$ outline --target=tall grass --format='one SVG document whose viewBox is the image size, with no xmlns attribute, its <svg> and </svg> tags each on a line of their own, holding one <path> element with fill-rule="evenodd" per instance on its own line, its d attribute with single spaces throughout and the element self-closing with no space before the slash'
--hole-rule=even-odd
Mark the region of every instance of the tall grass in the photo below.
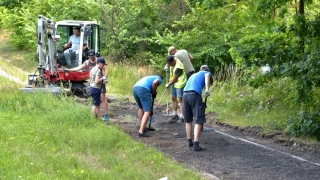
<svg viewBox="0 0 320 180">
<path fill-rule="evenodd" d="M 285 122 L 287 121 L 288 117 L 297 112 L 298 108 L 292 105 L 292 97 L 294 97 L 296 93 L 292 85 L 292 81 L 288 78 L 273 80 L 257 88 L 254 88 L 246 84 L 240 82 L 244 77 L 242 70 L 232 65 L 217 70 L 214 76 L 215 81 L 212 90 L 212 94 L 209 99 L 209 109 L 219 114 L 220 121 L 228 123 L 232 125 L 243 127 L 250 126 L 258 126 L 263 127 L 265 132 L 269 132 L 277 130 L 285 130 Z"/>
<path fill-rule="evenodd" d="M 10 42 L 8 36 L 8 32 L 4 31 L 5 30 L 0 30 L 0 53 L 1 51 L 0 58 L 0 67 L 4 66 L 3 65 L 3 62 L 5 62 L 11 66 L 12 67 L 14 67 L 12 71 L 13 73 L 10 72 L 6 70 L 6 72 L 17 77 L 18 77 L 23 81 L 27 79 L 27 76 L 23 76 L 25 77 L 24 78 L 20 78 L 21 74 L 25 74 L 27 72 L 32 73 L 36 70 L 38 65 L 37 54 L 36 49 L 32 52 L 20 49 L 14 49 L 13 45 Z"/>
<path fill-rule="evenodd" d="M 127 62 L 117 63 L 110 62 L 109 64 L 108 62 L 108 67 L 109 81 L 107 85 L 107 89 L 109 94 L 115 94 L 128 95 L 131 97 L 132 92 L 132 88 L 136 82 L 144 76 L 155 75 L 155 69 L 151 66 L 136 66 Z M 158 90 L 159 96 L 164 90 L 166 80 L 164 76 L 163 83 L 159 86 L 157 92 Z"/>
<path fill-rule="evenodd" d="M 0 120 L 1 124 L 0 139 L 0 175 L 1 179 L 157 179 L 167 176 L 171 179 L 199 179 L 199 176 L 188 170 L 180 166 L 175 162 L 163 156 L 160 152 L 153 148 L 147 147 L 142 143 L 134 141 L 115 125 L 106 125 L 92 117 L 90 113 L 90 106 L 82 105 L 78 103 L 70 97 L 62 96 L 55 96 L 51 94 L 39 93 L 26 94 L 17 90 L 16 86 L 7 84 L 5 89 L 1 83 L 0 93 L 3 95 L 0 98 Z M 1 78 L 1 82 L 9 83 L 11 81 Z"/>
</svg>

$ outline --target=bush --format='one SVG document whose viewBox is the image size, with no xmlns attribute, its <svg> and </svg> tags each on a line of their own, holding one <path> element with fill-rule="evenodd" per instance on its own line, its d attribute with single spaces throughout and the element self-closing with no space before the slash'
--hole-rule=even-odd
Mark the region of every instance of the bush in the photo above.
<svg viewBox="0 0 320 180">
<path fill-rule="evenodd" d="M 287 122 L 287 126 L 288 134 L 298 137 L 303 137 L 307 136 L 314 137 L 318 140 L 320 140 L 320 111 L 318 110 L 308 110 L 303 107 L 300 112 L 298 117 L 292 116 L 290 116 Z"/>
</svg>

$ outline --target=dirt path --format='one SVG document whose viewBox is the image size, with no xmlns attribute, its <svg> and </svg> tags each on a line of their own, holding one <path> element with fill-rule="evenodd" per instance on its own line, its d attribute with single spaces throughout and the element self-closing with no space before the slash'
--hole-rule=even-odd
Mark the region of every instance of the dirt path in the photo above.
<svg viewBox="0 0 320 180">
<path fill-rule="evenodd" d="M 320 155 L 318 147 L 307 150 L 306 147 L 288 143 L 276 143 L 274 138 L 262 138 L 252 133 L 247 133 L 246 131 L 213 124 L 215 120 L 215 116 L 210 113 L 207 118 L 211 124 L 206 124 L 205 129 L 206 132 L 202 133 L 200 144 L 208 149 L 200 152 L 195 152 L 187 147 L 185 129 L 185 124 L 169 124 L 165 123 L 167 117 L 164 116 L 165 112 L 166 107 L 162 107 L 154 110 L 154 116 L 152 126 L 156 131 L 149 132 L 151 137 L 145 138 L 137 138 L 138 128 L 137 129 L 138 121 L 136 117 L 137 109 L 135 103 L 127 102 L 121 102 L 119 103 L 110 103 L 109 108 L 112 115 L 110 120 L 116 123 L 129 135 L 134 139 L 138 140 L 150 146 L 155 147 L 163 153 L 189 168 L 202 173 L 206 179 L 260 179 L 306 179 L 310 180 L 315 179 L 320 179 Z"/>
</svg>

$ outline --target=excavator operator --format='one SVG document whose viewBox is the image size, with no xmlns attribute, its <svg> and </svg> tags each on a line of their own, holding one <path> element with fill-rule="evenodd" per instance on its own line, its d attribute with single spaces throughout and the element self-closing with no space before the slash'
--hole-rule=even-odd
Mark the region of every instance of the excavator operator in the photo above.
<svg viewBox="0 0 320 180">
<path fill-rule="evenodd" d="M 62 47 L 63 49 L 67 49 L 64 52 L 64 56 L 67 63 L 67 67 L 70 68 L 71 68 L 71 53 L 75 53 L 77 57 L 78 57 L 80 46 L 80 29 L 79 27 L 75 27 L 73 31 L 74 31 L 74 34 L 70 36 L 68 43 L 64 44 Z M 84 37 L 84 45 L 83 50 L 87 49 L 88 46 L 87 41 Z"/>
</svg>

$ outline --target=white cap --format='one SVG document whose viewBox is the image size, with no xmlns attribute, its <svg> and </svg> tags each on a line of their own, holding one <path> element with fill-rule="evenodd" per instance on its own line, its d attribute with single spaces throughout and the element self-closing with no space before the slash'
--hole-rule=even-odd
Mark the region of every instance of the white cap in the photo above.
<svg viewBox="0 0 320 180">
<path fill-rule="evenodd" d="M 209 67 L 207 65 L 203 65 L 200 67 L 200 71 L 209 71 Z"/>
</svg>

